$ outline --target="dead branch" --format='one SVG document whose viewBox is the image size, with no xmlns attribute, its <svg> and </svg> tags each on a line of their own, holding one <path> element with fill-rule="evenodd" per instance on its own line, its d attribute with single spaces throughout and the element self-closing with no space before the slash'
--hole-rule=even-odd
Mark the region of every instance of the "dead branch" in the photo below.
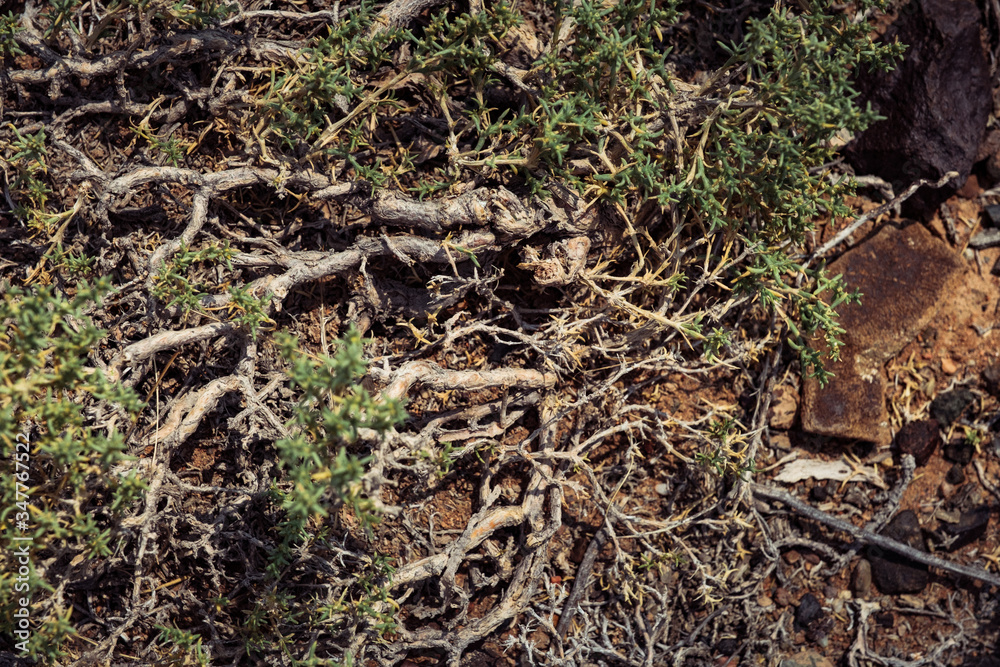
<svg viewBox="0 0 1000 667">
<path fill-rule="evenodd" d="M 950 562 L 898 542 L 890 538 L 854 526 L 847 522 L 816 509 L 792 496 L 786 492 L 755 483 L 750 486 L 754 495 L 785 504 L 806 517 L 829 527 L 848 534 L 864 544 L 877 547 L 904 557 L 921 564 L 933 567 L 967 578 L 983 582 L 1000 588 L 1000 578 L 980 568 Z"/>
</svg>

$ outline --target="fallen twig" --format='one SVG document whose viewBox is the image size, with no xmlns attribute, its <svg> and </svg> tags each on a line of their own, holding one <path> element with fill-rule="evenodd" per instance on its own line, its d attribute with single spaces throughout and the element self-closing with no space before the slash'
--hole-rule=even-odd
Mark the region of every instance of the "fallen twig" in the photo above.
<svg viewBox="0 0 1000 667">
<path fill-rule="evenodd" d="M 876 546 L 919 563 L 947 571 L 962 576 L 983 582 L 1000 588 L 1000 577 L 978 568 L 950 562 L 896 541 L 890 538 L 856 527 L 848 522 L 832 516 L 815 508 L 783 491 L 753 482 L 750 487 L 754 495 L 783 503 L 806 517 L 835 529 L 849 534 L 857 540 L 869 546 Z"/>
</svg>

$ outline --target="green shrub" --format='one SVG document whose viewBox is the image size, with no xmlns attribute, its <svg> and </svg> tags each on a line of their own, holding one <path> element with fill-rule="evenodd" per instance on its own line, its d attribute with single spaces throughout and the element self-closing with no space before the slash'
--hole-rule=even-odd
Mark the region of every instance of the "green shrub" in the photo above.
<svg viewBox="0 0 1000 667">
<path fill-rule="evenodd" d="M 27 655 L 52 660 L 60 657 L 64 640 L 74 632 L 68 618 L 72 610 L 56 608 L 48 595 L 58 583 L 59 571 L 40 572 L 35 568 L 40 558 L 60 554 L 64 560 L 102 558 L 110 555 L 123 511 L 143 496 L 145 485 L 134 471 L 122 477 L 111 473 L 113 466 L 125 461 L 123 437 L 118 430 L 102 433 L 85 419 L 83 406 L 94 400 L 113 403 L 134 414 L 142 407 L 134 393 L 108 381 L 100 370 L 86 366 L 89 352 L 104 336 L 83 315 L 84 308 L 107 292 L 110 284 L 104 278 L 93 286 L 80 282 L 73 297 L 66 298 L 45 287 L 29 292 L 1 285 L 0 320 L 0 522 L 2 537 L 0 556 L 0 612 L 3 632 L 11 634 L 20 599 L 30 599 L 31 636 L 27 641 Z M 30 570 L 26 578 L 21 565 Z"/>
<path fill-rule="evenodd" d="M 571 25 L 568 42 L 543 53 L 521 76 L 520 88 L 501 75 L 497 55 L 508 49 L 505 35 L 524 21 L 516 8 L 502 1 L 474 14 L 438 13 L 421 32 L 379 33 L 378 43 L 403 42 L 412 54 L 389 84 L 376 85 L 355 66 L 375 67 L 387 59 L 361 48 L 373 14 L 365 3 L 311 50 L 304 65 L 276 81 L 268 108 L 279 120 L 275 130 L 288 146 L 294 138 L 314 143 L 310 160 L 322 154 L 344 165 L 347 176 L 371 181 L 375 186 L 405 183 L 422 198 L 471 178 L 526 184 L 543 196 L 556 187 L 571 186 L 588 204 L 604 206 L 630 225 L 631 238 L 613 272 L 641 286 L 628 291 L 630 322 L 637 313 L 677 333 L 715 360 L 734 340 L 723 323 L 725 294 L 716 293 L 700 311 L 652 316 L 663 294 L 650 287 L 667 285 L 679 307 L 686 292 L 710 286 L 748 296 L 779 316 L 806 369 L 826 382 L 823 355 L 835 357 L 840 344 L 834 304 L 857 298 L 821 269 L 808 272 L 795 253 L 819 216 L 849 216 L 842 197 L 852 191 L 851 181 L 831 179 L 827 164 L 834 160 L 836 136 L 861 131 L 878 116 L 859 104 L 850 77 L 856 67 L 885 67 L 903 51 L 899 45 L 876 45 L 868 21 L 857 21 L 819 0 L 801 3 L 799 13 L 781 6 L 750 22 L 744 43 L 724 46 L 730 60 L 700 88 L 673 79 L 663 38 L 677 19 L 677 2 L 638 0 L 608 3 L 548 1 L 547 35 Z M 391 86 L 419 72 L 423 86 L 449 130 L 440 137 L 447 168 L 416 169 L 417 151 L 397 144 L 391 157 L 377 149 L 388 126 L 413 108 L 396 98 Z M 506 86 L 512 99 L 527 99 L 511 108 L 493 108 L 486 102 L 488 89 Z M 809 343 L 815 333 L 824 336 L 823 354 Z M 882 1 L 859 2 L 860 12 L 883 6 Z"/>
<path fill-rule="evenodd" d="M 329 664 L 313 662 L 317 631 L 336 636 L 347 633 L 344 649 L 357 633 L 370 633 L 377 637 L 395 629 L 394 605 L 389 596 L 393 568 L 389 558 L 370 550 L 347 552 L 336 546 L 339 511 L 346 510 L 360 523 L 363 539 L 379 519 L 380 508 L 367 494 L 361 481 L 370 458 L 352 451 L 365 429 L 379 436 L 406 418 L 401 403 L 393 399 L 376 400 L 358 383 L 366 368 L 363 358 L 363 340 L 353 325 L 338 344 L 334 357 L 315 357 L 302 351 L 295 337 L 282 333 L 276 337 L 284 359 L 288 360 L 291 383 L 299 392 L 290 436 L 275 443 L 290 486 L 273 492 L 283 516 L 268 571 L 270 576 L 245 623 L 248 649 L 254 652 L 281 651 L 301 664 Z M 338 578 L 318 585 L 326 594 L 316 594 L 317 582 L 313 579 L 309 596 L 297 589 L 298 565 L 316 551 L 341 553 Z M 300 657 L 295 648 L 311 644 L 310 656 Z M 344 653 L 349 664 L 351 653 Z"/>
</svg>

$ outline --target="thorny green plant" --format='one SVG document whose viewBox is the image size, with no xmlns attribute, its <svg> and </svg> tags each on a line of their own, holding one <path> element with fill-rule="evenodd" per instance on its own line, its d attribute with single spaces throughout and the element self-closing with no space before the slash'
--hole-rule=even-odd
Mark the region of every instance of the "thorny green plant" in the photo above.
<svg viewBox="0 0 1000 667">
<path fill-rule="evenodd" d="M 707 469 L 711 469 L 718 475 L 724 475 L 731 474 L 739 477 L 748 472 L 755 472 L 755 463 L 753 459 L 748 459 L 746 455 L 747 450 L 745 436 L 740 430 L 740 426 L 735 419 L 727 417 L 721 419 L 713 420 L 709 425 L 706 436 L 709 443 L 709 451 L 696 452 L 694 457 L 697 462 Z"/>
<path fill-rule="evenodd" d="M 24 55 L 24 52 L 15 41 L 15 37 L 18 33 L 23 31 L 23 27 L 19 25 L 19 19 L 11 10 L 5 15 L 0 14 L 0 56 L 5 56 Z"/>
<path fill-rule="evenodd" d="M 0 466 L 5 470 L 0 479 L 4 507 L 0 512 L 4 559 L 14 552 L 14 537 L 30 537 L 33 551 L 54 551 L 87 559 L 104 558 L 110 554 L 122 513 L 141 497 L 146 487 L 135 471 L 115 476 L 111 469 L 125 460 L 123 436 L 117 431 L 104 434 L 87 423 L 82 409 L 86 401 L 97 400 L 119 405 L 134 414 L 142 407 L 135 393 L 109 381 L 100 370 L 86 366 L 88 355 L 104 335 L 83 316 L 84 308 L 107 293 L 111 285 L 105 277 L 92 286 L 82 281 L 71 300 L 57 295 L 48 286 L 29 293 L 4 284 L 0 301 Z M 32 567 L 28 586 L 40 624 L 28 642 L 28 655 L 52 661 L 61 657 L 63 643 L 74 631 L 68 617 L 72 609 L 58 609 L 46 595 L 54 583 L 40 578 Z M 17 570 L 6 563 L 0 576 L 0 608 L 7 633 L 17 599 L 26 593 L 15 593 L 10 575 Z"/>
<path fill-rule="evenodd" d="M 77 277 L 83 277 L 93 272 L 93 265 L 97 258 L 80 253 L 66 252 L 61 243 L 58 243 L 49 256 L 53 267 L 64 269 L 72 276 Z"/>
<path fill-rule="evenodd" d="M 37 231 L 47 231 L 56 216 L 52 216 L 47 212 L 49 198 L 53 193 L 47 182 L 43 178 L 47 172 L 46 158 L 48 154 L 46 145 L 47 135 L 43 129 L 33 134 L 22 134 L 17 127 L 9 125 L 15 136 L 15 140 L 8 147 L 14 151 L 10 158 L 10 162 L 16 169 L 16 176 L 11 188 L 22 200 L 15 203 L 14 213 L 19 219 L 27 221 L 29 227 Z"/>
<path fill-rule="evenodd" d="M 152 131 L 145 120 L 138 125 L 133 125 L 132 129 L 137 138 L 141 138 L 152 148 L 159 153 L 174 167 L 178 167 L 185 154 L 184 146 L 174 137 L 170 136 L 166 137 L 162 137 Z"/>
<path fill-rule="evenodd" d="M 200 265 L 221 262 L 231 271 L 231 259 L 236 252 L 225 242 L 221 244 L 213 244 L 196 251 L 183 246 L 179 250 L 154 278 L 153 295 L 170 307 L 179 306 L 185 314 L 191 311 L 208 312 L 203 306 L 203 300 L 214 288 L 205 281 L 192 279 L 192 275 Z M 265 323 L 274 323 L 267 315 L 267 305 L 271 298 L 270 293 L 258 298 L 251 291 L 250 286 L 237 287 L 229 285 L 227 289 L 230 296 L 229 304 L 224 307 L 233 321 L 246 331 L 255 339 Z"/>
<path fill-rule="evenodd" d="M 46 29 L 44 35 L 47 39 L 58 35 L 67 24 L 76 33 L 78 30 L 72 19 L 75 12 L 80 4 L 80 0 L 49 0 L 50 9 L 45 17 L 50 21 L 49 25 Z"/>
<path fill-rule="evenodd" d="M 275 444 L 293 487 L 284 497 L 283 506 L 288 518 L 282 527 L 282 546 L 277 553 L 275 562 L 279 567 L 285 565 L 292 544 L 301 539 L 311 519 L 323 519 L 343 507 L 349 508 L 366 529 L 378 522 L 378 509 L 359 484 L 369 459 L 349 452 L 348 447 L 357 441 L 362 429 L 383 433 L 406 418 L 402 404 L 395 399 L 376 400 L 358 382 L 366 370 L 361 336 L 353 324 L 342 340 L 337 341 L 338 351 L 335 356 L 315 359 L 302 352 L 294 336 L 279 334 L 276 338 L 281 353 L 290 364 L 289 374 L 293 388 L 299 389 L 301 396 L 294 410 L 295 434 Z"/>
<path fill-rule="evenodd" d="M 167 652 L 165 656 L 160 656 L 159 663 L 165 667 L 187 667 L 191 665 L 199 667 L 206 667 L 210 664 L 209 655 L 202 643 L 202 637 L 194 633 L 180 629 L 162 626 L 155 626 L 160 633 L 159 640 Z"/>
<path fill-rule="evenodd" d="M 270 576 L 269 589 L 258 600 L 245 625 L 250 650 L 259 651 L 280 650 L 290 659 L 309 665 L 316 655 L 296 656 L 293 648 L 305 645 L 300 641 L 292 641 L 292 636 L 312 628 L 325 633 L 338 633 L 362 623 L 361 631 L 380 637 L 394 629 L 395 604 L 388 596 L 394 569 L 389 558 L 374 552 L 356 564 L 357 574 L 346 581 L 340 579 L 326 598 L 303 599 L 288 592 L 293 583 L 287 581 L 298 560 L 313 550 L 333 549 L 328 522 L 339 523 L 339 513 L 348 511 L 366 532 L 379 520 L 380 509 L 365 492 L 361 480 L 370 458 L 354 451 L 363 431 L 382 434 L 406 418 L 401 403 L 393 399 L 375 400 L 359 382 L 366 369 L 361 334 L 352 326 L 338 342 L 336 355 L 316 358 L 302 351 L 295 337 L 280 333 L 275 338 L 283 357 L 288 361 L 291 386 L 299 392 L 289 436 L 275 443 L 289 486 L 273 493 L 283 515 L 268 571 Z"/>
<path fill-rule="evenodd" d="M 454 454 L 462 448 L 456 447 L 450 442 L 443 442 L 440 450 L 432 452 L 424 450 L 419 453 L 420 457 L 430 461 L 434 464 L 436 476 L 440 479 L 447 476 L 455 462 Z"/>
<path fill-rule="evenodd" d="M 699 266 L 720 265 L 718 285 L 752 297 L 759 305 L 778 313 L 805 371 L 827 383 L 823 358 L 837 358 L 842 330 L 836 322 L 836 306 L 859 297 L 822 270 L 806 270 L 796 257 L 797 247 L 819 216 L 848 217 L 842 196 L 851 192 L 852 182 L 832 179 L 825 166 L 833 160 L 837 133 L 861 131 L 878 116 L 858 103 L 850 74 L 859 67 L 885 67 L 902 52 L 902 46 L 875 44 L 867 21 L 856 21 L 816 0 L 799 3 L 800 10 L 779 7 L 750 23 L 743 43 L 724 46 L 730 58 L 700 89 L 673 79 L 663 39 L 678 15 L 675 1 L 628 0 L 611 4 L 550 0 L 551 35 L 570 25 L 567 41 L 554 41 L 522 75 L 521 104 L 491 106 L 487 91 L 506 84 L 497 67 L 497 55 L 508 49 L 504 36 L 524 20 L 514 7 L 502 1 L 473 14 L 437 13 L 422 32 L 380 33 L 367 51 L 364 38 L 373 12 L 364 2 L 313 47 L 297 69 L 273 80 L 267 111 L 278 122 L 275 132 L 287 145 L 303 140 L 322 150 L 355 178 L 402 183 L 424 199 L 471 176 L 503 182 L 516 177 L 541 194 L 560 184 L 572 186 L 588 202 L 602 202 L 632 219 L 655 203 L 660 215 L 644 216 L 655 222 L 634 237 L 641 253 L 664 258 L 648 270 L 679 293 L 697 284 Z M 386 63 L 384 46 L 396 38 L 407 43 L 412 54 L 392 85 L 420 74 L 427 97 L 437 103 L 445 130 L 424 136 L 438 141 L 448 165 L 435 164 L 432 178 L 416 169 L 417 149 L 398 143 L 392 154 L 377 150 L 386 125 L 409 110 L 390 85 L 369 84 L 362 70 Z M 675 329 L 710 360 L 718 359 L 738 335 L 708 311 L 676 319 Z M 706 238 L 701 255 L 678 259 L 684 239 Z M 647 289 L 634 291 L 632 299 L 655 301 L 658 295 Z M 865 0 L 856 8 L 863 13 L 884 4 L 877 0 Z"/>
<path fill-rule="evenodd" d="M 883 66 L 900 54 L 900 47 L 875 45 L 867 21 L 854 21 L 817 0 L 806 0 L 751 21 L 743 43 L 726 46 L 730 60 L 699 87 L 674 80 L 664 42 L 677 16 L 677 0 L 548 1 L 541 32 L 559 36 L 524 71 L 504 72 L 501 60 L 513 47 L 508 33 L 524 22 L 517 5 L 499 2 L 475 12 L 439 11 L 421 29 L 372 31 L 375 3 L 363 0 L 311 44 L 292 67 L 273 68 L 255 129 L 281 159 L 299 159 L 348 179 L 407 189 L 426 200 L 472 180 L 504 185 L 545 198 L 570 187 L 590 205 L 635 225 L 632 242 L 612 252 L 609 275 L 638 285 L 624 294 L 632 308 L 622 325 L 633 329 L 639 313 L 666 312 L 664 329 L 678 332 L 711 363 L 721 360 L 742 338 L 710 298 L 698 312 L 681 312 L 688 296 L 708 281 L 719 291 L 747 295 L 781 321 L 804 369 L 826 382 L 823 358 L 836 358 L 841 343 L 835 308 L 860 297 L 821 269 L 807 271 L 800 260 L 800 243 L 819 215 L 848 216 L 843 200 L 852 183 L 830 179 L 832 141 L 839 132 L 858 132 L 877 117 L 857 104 L 849 75 L 858 67 Z M 316 360 L 302 353 L 290 337 L 277 338 L 302 396 L 291 426 L 293 436 L 276 444 L 290 486 L 273 489 L 281 520 L 265 588 L 243 626 L 249 650 L 279 649 L 293 664 L 328 664 L 315 655 L 316 636 L 362 626 L 377 636 L 393 631 L 392 565 L 375 554 L 352 564 L 355 572 L 320 600 L 290 593 L 301 557 L 335 548 L 330 525 L 351 514 L 366 528 L 377 522 L 378 509 L 361 484 L 367 461 L 358 437 L 362 428 L 382 432 L 404 417 L 400 404 L 375 401 L 356 381 L 364 371 L 359 334 L 351 331 L 334 358 Z M 49 475 L 36 525 L 51 540 L 71 541 L 77 551 L 98 558 L 112 549 L 111 521 L 144 489 L 140 478 L 107 476 L 107 466 L 122 456 L 65 416 L 46 416 L 45 438 L 36 441 Z M 210 1 L 186 4 L 149 0 L 129 0 L 111 7 L 86 38 L 89 46 L 138 18 L 145 30 L 207 25 L 227 14 L 229 7 Z M 45 132 L 21 135 L 15 127 L 12 156 L 19 217 L 40 230 L 49 227 Z M 155 278 L 157 299 L 186 310 L 198 309 L 211 287 L 196 275 L 207 263 L 229 260 L 225 247 L 182 249 Z M 722 419 L 705 434 L 711 450 L 697 459 L 721 475 L 751 470 L 736 423 Z M 48 324 L 34 336 L 44 343 L 30 370 L 43 379 L 41 368 L 72 370 L 62 353 L 86 356 L 86 344 L 50 342 L 73 340 L 71 330 Z M 7 384 L 21 399 L 0 397 L 3 411 L 31 395 L 31 409 L 71 413 L 76 406 L 53 386 L 51 402 L 34 400 L 51 392 L 47 381 Z M 35 654 L 57 659 L 63 638 L 72 632 L 68 613 L 53 609 L 43 621 Z M 255 336 L 266 320 L 262 299 L 233 287 L 230 315 Z M 53 45 L 73 20 L 79 0 L 53 0 L 41 26 Z M 181 160 L 180 143 L 160 140 L 146 128 L 135 131 L 175 165 Z M 17 55 L 17 18 L 0 16 L 0 51 Z M 85 475 L 58 433 L 72 431 L 84 444 Z M 0 369 L 22 349 L 0 332 Z M 394 135 L 405 119 L 418 124 L 420 141 L 401 141 Z M 46 305 L 31 302 L 30 312 L 59 312 L 60 302 L 45 293 Z M 85 393 L 100 374 L 81 367 L 74 371 Z M 103 492 L 110 514 L 91 517 L 85 511 Z M 15 422 L 0 411 L 0 438 L 6 448 Z M 58 478 L 73 497 L 59 505 L 51 483 Z M 90 265 L 60 256 L 60 263 L 82 270 Z M 884 3 L 861 0 L 859 14 Z M 450 450 L 438 462 L 447 473 Z M 450 245 L 478 262 L 469 249 Z M 34 590 L 44 584 L 32 573 Z"/>
<path fill-rule="evenodd" d="M 231 272 L 231 258 L 235 252 L 227 243 L 221 245 L 213 244 L 196 251 L 191 250 L 184 245 L 178 251 L 163 267 L 154 279 L 153 296 L 166 303 L 167 307 L 178 305 L 186 312 L 200 308 L 201 300 L 210 286 L 202 282 L 193 282 L 189 277 L 189 269 L 200 263 L 222 261 Z"/>
</svg>

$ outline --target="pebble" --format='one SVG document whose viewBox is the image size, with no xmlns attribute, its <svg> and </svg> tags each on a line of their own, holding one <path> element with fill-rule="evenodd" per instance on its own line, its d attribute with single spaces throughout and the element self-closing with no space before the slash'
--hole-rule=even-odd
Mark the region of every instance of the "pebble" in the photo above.
<svg viewBox="0 0 1000 667">
<path fill-rule="evenodd" d="M 975 397 L 969 389 L 960 388 L 941 393 L 931 402 L 930 413 L 932 417 L 945 427 L 949 426 L 960 417 L 965 410 L 975 401 Z"/>
<path fill-rule="evenodd" d="M 869 561 L 865 559 L 861 559 L 854 568 L 851 584 L 854 595 L 859 598 L 865 598 L 871 593 L 872 577 L 871 565 Z"/>
<path fill-rule="evenodd" d="M 824 612 L 818 599 L 811 593 L 806 593 L 800 600 L 794 618 L 794 624 L 797 629 L 805 629 L 813 623 L 823 618 Z"/>
<path fill-rule="evenodd" d="M 784 555 L 785 560 L 789 564 L 795 564 L 801 559 L 801 555 L 797 551 L 793 550 L 788 550 Z"/>
<path fill-rule="evenodd" d="M 959 441 L 952 444 L 946 445 L 943 449 L 944 458 L 952 462 L 963 466 L 968 464 L 972 459 L 975 452 L 974 445 L 968 442 L 963 441 Z"/>
<path fill-rule="evenodd" d="M 982 538 L 988 526 L 991 510 L 988 504 L 963 512 L 960 516 L 958 523 L 954 524 L 947 524 L 942 527 L 942 531 L 953 539 L 947 551 L 954 551 Z"/>
<path fill-rule="evenodd" d="M 810 498 L 815 502 L 823 502 L 827 500 L 829 496 L 827 488 L 825 484 L 818 484 L 812 488 L 810 492 Z"/>
<path fill-rule="evenodd" d="M 788 607 L 791 603 L 791 595 L 789 591 L 783 587 L 779 587 L 775 592 L 774 598 L 777 604 L 782 607 Z"/>
<path fill-rule="evenodd" d="M 770 597 L 765 594 L 761 594 L 757 599 L 757 603 L 760 607 L 764 608 L 768 608 L 772 606 L 775 602 Z"/>
<path fill-rule="evenodd" d="M 1000 363 L 993 363 L 982 371 L 981 377 L 985 385 L 987 391 L 996 398 L 1000 398 Z"/>
<path fill-rule="evenodd" d="M 716 647 L 717 651 L 727 656 L 730 656 L 734 654 L 739 650 L 741 643 L 736 638 L 728 637 L 719 641 Z"/>
<path fill-rule="evenodd" d="M 919 593 L 928 585 L 929 579 L 928 567 L 874 547 L 868 547 L 869 559 L 871 563 L 872 577 L 880 592 L 887 595 L 895 595 L 905 593 Z M 911 510 L 905 510 L 896 515 L 890 523 L 882 530 L 881 534 L 914 548 L 926 552 L 927 550 L 917 515 Z"/>
<path fill-rule="evenodd" d="M 669 486 L 665 483 L 658 483 L 654 488 L 655 492 L 661 496 L 669 496 Z"/>
<path fill-rule="evenodd" d="M 965 476 L 963 466 L 956 462 L 949 470 L 945 477 L 945 481 L 953 485 L 957 485 L 962 484 L 965 480 Z"/>
<path fill-rule="evenodd" d="M 895 443 L 900 455 L 911 454 L 914 458 L 915 462 L 918 467 L 925 465 L 935 451 L 942 442 L 939 425 L 936 420 L 931 419 L 912 422 L 904 425 L 896 436 Z"/>
<path fill-rule="evenodd" d="M 814 651 L 803 651 L 793 656 L 783 659 L 780 664 L 780 667 L 835 667 L 830 659 Z"/>
<path fill-rule="evenodd" d="M 862 510 L 867 509 L 870 503 L 869 497 L 864 493 L 857 489 L 853 489 L 844 496 L 844 501 Z"/>
<path fill-rule="evenodd" d="M 941 361 L 941 366 L 942 370 L 945 374 L 952 375 L 956 373 L 958 369 L 957 364 L 948 357 L 944 357 Z"/>
</svg>

